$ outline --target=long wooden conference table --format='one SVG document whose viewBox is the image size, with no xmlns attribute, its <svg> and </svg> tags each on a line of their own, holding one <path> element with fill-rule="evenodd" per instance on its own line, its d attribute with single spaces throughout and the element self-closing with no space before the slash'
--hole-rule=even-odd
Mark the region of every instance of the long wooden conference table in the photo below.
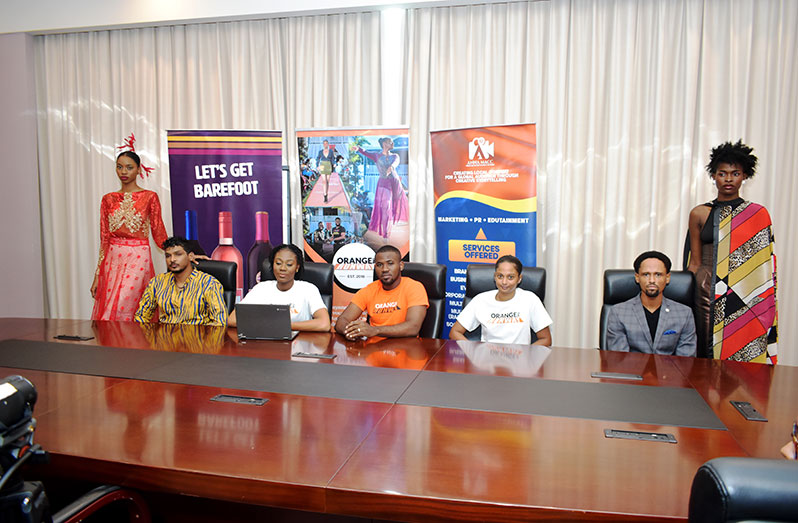
<svg viewBox="0 0 798 523">
<path fill-rule="evenodd" d="M 148 493 L 222 503 L 234 521 L 249 507 L 277 507 L 289 519 L 348 521 L 363 518 L 404 521 L 521 521 L 532 520 L 653 521 L 686 518 L 692 477 L 701 463 L 718 456 L 778 457 L 798 408 L 798 368 L 576 349 L 417 339 L 348 342 L 336 334 L 302 333 L 293 342 L 237 341 L 234 329 L 72 320 L 1 318 L 0 327 L 0 377 L 19 373 L 33 382 L 38 390 L 36 441 L 51 453 L 51 464 L 33 469 L 52 478 L 122 485 Z M 729 402 L 748 401 L 769 421 L 747 421 Z M 297 352 L 336 356 L 332 359 L 293 356 Z M 620 373 L 624 379 L 590 376 L 595 372 Z M 54 339 L 59 335 L 88 337 L 86 341 Z M 219 394 L 232 396 L 233 402 L 211 401 Z M 239 397 L 268 399 L 263 406 Z M 656 433 L 652 440 L 639 439 L 641 433 Z"/>
</svg>

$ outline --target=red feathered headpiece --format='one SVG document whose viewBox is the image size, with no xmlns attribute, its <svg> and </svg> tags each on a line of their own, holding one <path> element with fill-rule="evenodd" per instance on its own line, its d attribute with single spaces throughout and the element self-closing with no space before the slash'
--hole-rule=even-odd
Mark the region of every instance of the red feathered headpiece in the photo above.
<svg viewBox="0 0 798 523">
<path fill-rule="evenodd" d="M 123 145 L 116 147 L 120 152 L 124 151 L 128 151 L 135 152 L 135 137 L 132 131 L 129 136 L 123 140 Z M 142 162 L 141 167 L 144 176 L 148 176 L 155 168 L 145 166 Z"/>
</svg>

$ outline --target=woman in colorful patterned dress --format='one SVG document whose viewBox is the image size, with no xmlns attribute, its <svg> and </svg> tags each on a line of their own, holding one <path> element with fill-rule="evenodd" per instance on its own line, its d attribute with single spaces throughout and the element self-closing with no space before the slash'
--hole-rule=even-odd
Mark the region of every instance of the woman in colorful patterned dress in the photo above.
<svg viewBox="0 0 798 523">
<path fill-rule="evenodd" d="M 753 149 L 739 141 L 735 144 L 727 142 L 713 149 L 706 169 L 717 188 L 717 199 L 692 209 L 689 217 L 690 257 L 688 269 L 695 273 L 697 286 L 698 356 L 776 364 L 777 319 L 775 258 L 770 216 L 763 206 L 743 200 L 740 195 L 741 186 L 755 174 L 757 157 L 751 154 Z"/>
<path fill-rule="evenodd" d="M 134 152 L 126 150 L 117 157 L 116 172 L 121 184 L 120 190 L 106 194 L 102 199 L 100 214 L 101 243 L 97 268 L 91 290 L 95 302 L 92 314 L 92 320 L 109 320 L 132 321 L 144 289 L 154 273 L 149 243 L 150 230 L 156 243 L 159 247 L 167 237 L 161 214 L 160 202 L 155 192 L 143 189 L 136 183 L 141 170 L 140 157 Z"/>
</svg>

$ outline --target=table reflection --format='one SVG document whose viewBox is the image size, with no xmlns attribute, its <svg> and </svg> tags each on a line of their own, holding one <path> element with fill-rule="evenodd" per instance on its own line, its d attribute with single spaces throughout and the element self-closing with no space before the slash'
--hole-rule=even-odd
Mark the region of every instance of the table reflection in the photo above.
<svg viewBox="0 0 798 523">
<path fill-rule="evenodd" d="M 114 347 L 149 349 L 171 352 L 184 352 L 214 354 L 220 353 L 225 342 L 227 328 L 199 325 L 124 322 L 110 321 L 92 321 L 92 330 L 99 345 Z"/>
<path fill-rule="evenodd" d="M 312 484 L 325 484 L 340 464 L 383 416 L 389 407 L 321 398 L 213 388 L 204 388 L 168 385 L 174 394 L 175 414 L 174 425 L 179 438 L 173 441 L 172 458 L 175 467 L 218 471 L 243 477 L 254 477 Z M 216 394 L 241 394 L 269 399 L 263 406 L 244 405 L 211 401 Z"/>
<path fill-rule="evenodd" d="M 527 377 L 539 376 L 540 371 L 553 349 L 543 346 L 534 346 L 507 344 L 486 343 L 471 341 L 457 341 L 448 343 L 446 350 L 446 371 L 504 376 Z"/>
<path fill-rule="evenodd" d="M 176 352 L 185 352 L 211 354 L 217 354 L 221 351 L 225 338 L 226 328 L 212 326 L 177 324 L 140 324 L 140 327 L 152 349 L 161 351 Z"/>
<path fill-rule="evenodd" d="M 336 336 L 333 345 L 333 352 L 337 358 L 337 363 L 342 364 L 391 368 L 418 370 L 422 369 L 438 349 L 437 345 L 434 349 L 415 338 L 383 338 L 351 341 L 341 336 Z"/>
<path fill-rule="evenodd" d="M 323 363 L 334 363 L 336 360 L 326 359 L 321 359 L 292 356 L 297 353 L 314 354 L 333 354 L 333 342 L 335 337 L 332 333 L 326 332 L 309 332 L 300 334 L 293 342 L 290 349 L 291 360 L 296 361 Z"/>
<path fill-rule="evenodd" d="M 507 345 L 491 343 L 483 343 L 459 341 L 458 346 L 463 352 L 471 366 L 479 370 L 487 371 L 495 375 L 526 377 L 536 376 L 552 351 L 549 347 L 541 346 Z"/>
<path fill-rule="evenodd" d="M 150 348 L 150 344 L 144 331 L 141 324 L 133 322 L 109 321 L 102 321 L 96 320 L 91 322 L 91 328 L 98 344 L 102 346 L 132 348 L 139 348 L 143 349 Z M 158 324 L 149 324 L 156 328 Z"/>
<path fill-rule="evenodd" d="M 642 376 L 642 383 L 648 383 L 665 384 L 677 377 L 683 378 L 668 357 L 657 358 L 647 354 L 612 351 L 597 351 L 600 357 L 600 371 L 605 372 L 619 373 Z"/>
<path fill-rule="evenodd" d="M 154 387 L 150 382 L 135 380 L 122 380 L 114 378 L 105 378 L 106 385 L 105 398 L 108 411 L 124 415 L 126 420 L 125 428 L 121 437 L 125 454 L 128 458 L 137 462 L 141 462 L 148 440 L 148 426 L 164 408 L 164 390 L 160 387 Z"/>
</svg>

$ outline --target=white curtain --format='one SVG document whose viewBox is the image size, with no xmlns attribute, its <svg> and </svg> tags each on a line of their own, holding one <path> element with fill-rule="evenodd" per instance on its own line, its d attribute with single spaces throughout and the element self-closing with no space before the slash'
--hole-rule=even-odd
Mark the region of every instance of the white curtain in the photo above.
<svg viewBox="0 0 798 523">
<path fill-rule="evenodd" d="M 48 297 L 53 317 L 88 317 L 91 305 L 88 289 L 96 261 L 98 205 L 101 195 L 116 188 L 112 162 L 113 146 L 134 129 L 145 163 L 157 169 L 145 184 L 160 193 L 168 217 L 168 166 L 163 130 L 173 128 L 277 128 L 285 132 L 285 157 L 297 187 L 295 128 L 393 124 L 399 106 L 410 129 L 411 257 L 417 261 L 435 262 L 432 177 L 428 132 L 435 129 L 528 122 L 538 123 L 538 263 L 548 271 L 547 307 L 554 320 L 553 333 L 556 346 L 597 347 L 603 270 L 629 267 L 637 253 L 653 248 L 666 252 L 679 270 L 690 208 L 715 197 L 714 189 L 703 170 L 710 149 L 722 141 L 744 139 L 761 159 L 758 173 L 743 189 L 743 197 L 767 206 L 773 218 L 779 262 L 780 362 L 798 365 L 795 336 L 789 320 L 796 315 L 796 284 L 790 270 L 796 263 L 796 245 L 790 225 L 796 222 L 796 175 L 798 93 L 798 2 L 769 0 L 554 0 L 409 10 L 401 23 L 370 13 L 47 36 L 37 37 L 37 90 L 40 112 L 40 155 Z M 295 228 L 300 224 L 298 193 L 295 189 L 291 206 Z"/>
<path fill-rule="evenodd" d="M 88 292 L 97 262 L 99 243 L 99 203 L 102 195 L 119 187 L 114 170 L 115 147 L 133 131 L 143 164 L 154 168 L 154 173 L 139 182 L 160 195 L 167 232 L 172 231 L 166 129 L 272 129 L 284 131 L 284 164 L 291 164 L 294 189 L 290 206 L 293 222 L 302 224 L 296 166 L 297 148 L 294 131 L 297 127 L 343 126 L 355 122 L 380 121 L 380 13 L 352 14 L 94 32 L 36 37 L 36 68 L 41 189 L 47 301 L 51 317 L 89 318 L 93 302 Z M 156 271 L 165 269 L 161 251 L 152 246 Z"/>
<path fill-rule="evenodd" d="M 779 260 L 780 361 L 798 366 L 794 332 L 789 321 L 796 313 L 796 284 L 789 268 L 795 267 L 796 247 L 790 225 L 795 222 L 796 177 L 793 173 L 798 146 L 797 57 L 798 3 L 771 1 L 688 1 L 585 0 L 516 3 L 410 10 L 408 26 L 409 69 L 406 81 L 415 176 L 410 188 L 417 220 L 412 235 L 425 253 L 434 251 L 432 176 L 427 130 L 507 123 L 537 122 L 538 141 L 538 264 L 548 270 L 546 305 L 553 318 L 554 345 L 596 348 L 604 269 L 631 267 L 634 256 L 650 248 L 665 251 L 680 270 L 689 210 L 716 195 L 704 170 L 710 148 L 724 141 L 742 139 L 760 156 L 759 174 L 745 185 L 742 196 L 767 206 L 774 222 Z"/>
</svg>

